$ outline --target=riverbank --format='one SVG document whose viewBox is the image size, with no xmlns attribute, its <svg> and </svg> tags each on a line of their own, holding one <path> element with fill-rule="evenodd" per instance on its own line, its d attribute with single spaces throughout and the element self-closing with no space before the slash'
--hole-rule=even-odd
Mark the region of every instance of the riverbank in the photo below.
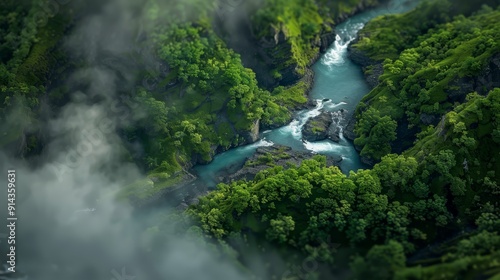
<svg viewBox="0 0 500 280">
<path fill-rule="evenodd" d="M 389 12 L 385 7 L 381 7 L 359 16 L 354 16 L 347 21 L 338 25 L 335 31 L 335 41 L 322 56 L 319 52 L 314 60 L 316 63 L 307 72 L 300 82 L 305 86 L 308 99 L 307 105 L 296 109 L 291 122 L 287 125 L 280 127 L 270 127 L 260 126 L 262 132 L 253 144 L 240 146 L 216 155 L 209 164 L 195 166 L 188 171 L 198 177 L 197 184 L 203 184 L 210 188 L 214 188 L 217 183 L 221 181 L 218 174 L 224 174 L 228 176 L 237 172 L 239 167 L 243 166 L 246 160 L 251 157 L 260 146 L 282 145 L 290 147 L 295 151 L 307 153 L 312 156 L 319 153 L 329 156 L 342 157 L 341 169 L 347 174 L 351 170 L 356 170 L 367 167 L 361 163 L 359 156 L 351 141 L 355 137 L 347 131 L 346 137 L 338 131 L 338 143 L 327 141 L 314 142 L 302 141 L 302 128 L 309 119 L 320 114 L 322 110 L 336 112 L 345 111 L 347 116 L 343 120 L 343 126 L 347 126 L 348 118 L 354 111 L 359 100 L 370 90 L 366 85 L 360 68 L 349 61 L 347 57 L 347 46 L 354 38 L 365 22 L 378 15 Z M 327 99 L 331 100 L 326 102 L 318 102 Z"/>
</svg>

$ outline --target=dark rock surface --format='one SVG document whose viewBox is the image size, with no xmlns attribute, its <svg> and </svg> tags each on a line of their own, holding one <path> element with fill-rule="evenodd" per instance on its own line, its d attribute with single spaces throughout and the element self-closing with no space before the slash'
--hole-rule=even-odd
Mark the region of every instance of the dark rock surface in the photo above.
<svg viewBox="0 0 500 280">
<path fill-rule="evenodd" d="M 253 124 L 251 130 L 244 133 L 243 136 L 244 137 L 246 142 L 249 143 L 253 143 L 259 140 L 260 122 L 260 120 L 256 120 Z"/>
<path fill-rule="evenodd" d="M 356 64 L 360 65 L 360 66 L 365 67 L 376 64 L 378 62 L 370 58 L 362 51 L 352 46 L 357 43 L 359 39 L 355 39 L 354 41 L 350 43 L 347 50 L 348 50 L 348 55 L 351 60 Z"/>
<path fill-rule="evenodd" d="M 362 163 L 369 166 L 373 166 L 375 165 L 375 161 L 371 158 L 364 156 L 360 156 L 360 159 Z"/>
<path fill-rule="evenodd" d="M 356 121 L 355 117 L 351 114 L 351 115 L 347 117 L 346 121 L 347 125 L 344 127 L 343 134 L 345 138 L 353 142 L 356 137 L 356 135 L 354 131 L 355 127 Z"/>
<path fill-rule="evenodd" d="M 346 110 L 342 109 L 335 112 L 323 112 L 319 115 L 315 117 L 308 120 L 304 126 L 302 130 L 302 134 L 303 140 L 311 142 L 320 141 L 327 139 L 329 139 L 335 142 L 340 142 L 340 135 L 344 130 L 348 123 L 348 115 Z M 323 100 L 324 102 L 329 100 Z"/>
<path fill-rule="evenodd" d="M 482 71 L 473 77 L 467 77 L 458 78 L 450 82 L 447 92 L 448 96 L 448 100 L 451 102 L 464 102 L 467 95 L 472 92 L 476 92 L 482 95 L 486 95 L 489 91 L 496 87 L 500 87 L 500 53 L 490 58 L 488 63 L 483 69 Z"/>
<path fill-rule="evenodd" d="M 321 114 L 315 117 L 309 119 L 304 126 L 302 130 L 302 136 L 303 140 L 309 141 L 311 142 L 324 140 L 328 138 L 329 127 L 330 127 L 333 121 L 331 112 L 322 112 Z"/>
<path fill-rule="evenodd" d="M 332 113 L 332 122 L 329 128 L 328 129 L 328 138 L 333 141 L 338 143 L 339 141 L 340 143 L 340 137 L 341 131 L 343 134 L 344 128 L 347 124 L 347 120 L 346 117 L 347 113 L 348 112 L 343 109 L 340 110 Z"/>
<path fill-rule="evenodd" d="M 373 65 L 369 72 L 368 70 L 364 68 L 363 70 L 365 78 L 368 84 L 372 89 L 379 85 L 379 78 L 383 73 L 383 67 L 382 63 L 377 63 Z"/>
<path fill-rule="evenodd" d="M 352 46 L 360 39 L 355 39 L 348 47 L 348 55 L 351 60 L 356 64 L 361 66 L 366 80 L 368 84 L 372 89 L 376 87 L 379 83 L 379 78 L 383 73 L 383 66 L 381 61 L 377 61 L 370 58 L 362 51 Z"/>
<path fill-rule="evenodd" d="M 310 159 L 317 154 L 310 152 L 293 151 L 290 147 L 279 145 L 274 145 L 269 147 L 259 147 L 254 155 L 247 159 L 243 167 L 233 174 L 228 174 L 220 177 L 221 181 L 228 183 L 232 181 L 244 179 L 249 180 L 253 179 L 258 172 L 273 166 L 282 166 L 286 168 L 290 165 L 300 165 L 303 160 Z M 327 166 L 338 166 L 343 159 L 339 156 L 337 157 L 327 157 Z"/>
</svg>

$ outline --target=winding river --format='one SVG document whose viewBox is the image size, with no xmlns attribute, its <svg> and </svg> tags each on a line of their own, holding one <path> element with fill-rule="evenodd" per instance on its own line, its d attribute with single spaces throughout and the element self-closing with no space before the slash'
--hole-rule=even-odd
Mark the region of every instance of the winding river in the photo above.
<svg viewBox="0 0 500 280">
<path fill-rule="evenodd" d="M 364 78 L 361 68 L 349 59 L 347 53 L 347 47 L 356 37 L 359 30 L 361 30 L 366 22 L 380 15 L 405 12 L 416 6 L 417 1 L 393 0 L 386 5 L 366 11 L 350 18 L 346 21 L 336 26 L 336 40 L 322 57 L 311 67 L 315 73 L 314 85 L 309 95 L 317 104 L 315 108 L 297 112 L 293 121 L 286 126 L 277 129 L 261 132 L 259 141 L 252 144 L 231 149 L 214 157 L 213 161 L 207 165 L 198 165 L 193 168 L 194 173 L 198 176 L 200 181 L 209 188 L 215 187 L 217 174 L 228 167 L 240 165 L 255 152 L 258 147 L 279 144 L 288 146 L 297 151 L 309 151 L 317 154 L 342 156 L 341 169 L 346 174 L 351 170 L 355 171 L 367 167 L 361 163 L 359 155 L 351 142 L 345 139 L 341 132 L 339 144 L 328 140 L 313 143 L 302 140 L 302 128 L 309 118 L 319 115 L 322 110 L 335 112 L 341 109 L 347 110 L 349 114 L 353 112 L 359 102 L 370 90 Z"/>
</svg>

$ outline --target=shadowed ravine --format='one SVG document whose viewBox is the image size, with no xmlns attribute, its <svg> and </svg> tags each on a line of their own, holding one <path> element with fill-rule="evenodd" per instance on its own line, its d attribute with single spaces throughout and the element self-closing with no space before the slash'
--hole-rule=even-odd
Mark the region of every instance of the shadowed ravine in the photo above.
<svg viewBox="0 0 500 280">
<path fill-rule="evenodd" d="M 387 5 L 361 13 L 336 26 L 336 40 L 318 62 L 312 67 L 315 74 L 314 85 L 308 97 L 317 105 L 312 109 L 300 111 L 296 113 L 293 121 L 286 126 L 272 130 L 261 132 L 260 140 L 253 144 L 231 149 L 216 156 L 210 164 L 204 165 L 198 165 L 193 168 L 194 173 L 198 175 L 200 183 L 210 188 L 215 187 L 217 174 L 231 166 L 240 165 L 255 152 L 258 147 L 279 144 L 288 146 L 297 151 L 306 151 L 326 155 L 339 156 L 343 158 L 340 167 L 345 174 L 354 169 L 354 171 L 367 167 L 360 160 L 359 155 L 352 142 L 347 140 L 343 137 L 341 128 L 339 144 L 329 140 L 314 142 L 302 141 L 302 128 L 307 120 L 318 115 L 323 111 L 337 112 L 342 109 L 347 111 L 347 117 L 351 116 L 362 97 L 367 94 L 370 90 L 359 66 L 355 64 L 348 58 L 347 47 L 356 37 L 359 30 L 371 19 L 381 15 L 404 12 L 414 7 L 415 3 L 401 0 L 394 0 Z"/>
</svg>

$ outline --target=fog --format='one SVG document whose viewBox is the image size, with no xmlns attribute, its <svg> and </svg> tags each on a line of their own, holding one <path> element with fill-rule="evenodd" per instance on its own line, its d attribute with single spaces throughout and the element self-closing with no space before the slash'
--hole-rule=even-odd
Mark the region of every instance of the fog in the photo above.
<svg viewBox="0 0 500 280">
<path fill-rule="evenodd" d="M 224 258 L 204 243 L 178 233 L 175 223 L 163 223 L 160 236 L 153 238 L 155 230 L 154 225 L 162 222 L 172 210 L 157 208 L 156 215 L 137 215 L 129 205 L 116 200 L 116 194 L 123 187 L 141 179 L 144 175 L 137 166 L 122 160 L 131 156 L 116 131 L 141 117 L 136 114 L 141 109 L 122 97 L 121 93 L 136 90 L 135 85 L 149 83 L 135 80 L 138 64 L 129 54 L 140 54 L 141 67 L 156 69 L 158 63 L 146 49 L 137 45 L 148 27 L 143 12 L 143 3 L 136 1 L 117 1 L 91 1 L 87 10 L 77 10 L 75 25 L 70 28 L 61 46 L 70 58 L 80 62 L 66 79 L 62 81 L 70 90 L 70 101 L 61 109 L 44 108 L 46 123 L 41 124 L 45 142 L 43 150 L 39 156 L 29 162 L 12 156 L 12 151 L 1 151 L 0 156 L 0 168 L 7 183 L 6 169 L 16 169 L 16 268 L 19 278 L 26 274 L 29 279 L 51 280 L 56 279 L 130 279 L 247 279 L 249 274 L 236 264 Z M 65 12 L 68 7 L 81 8 L 83 4 L 74 1 L 58 1 L 55 6 L 48 6 L 51 13 Z M 1 191 L 2 202 L 1 219 L 5 222 L 7 216 L 5 204 L 7 193 L 5 186 Z M 2 264 L 7 253 L 2 251 Z M 191 12 L 187 10 L 184 16 L 189 17 Z M 4 226 L 0 233 L 7 233 Z M 168 8 L 162 12 L 168 15 Z M 22 117 L 15 121 L 24 121 Z M 2 238 L 2 250 L 5 242 Z"/>
</svg>

